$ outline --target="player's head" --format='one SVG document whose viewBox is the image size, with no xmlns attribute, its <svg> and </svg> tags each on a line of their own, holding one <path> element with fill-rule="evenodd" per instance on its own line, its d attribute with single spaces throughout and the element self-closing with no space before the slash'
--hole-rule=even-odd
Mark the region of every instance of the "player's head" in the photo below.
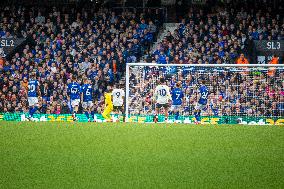
<svg viewBox="0 0 284 189">
<path fill-rule="evenodd" d="M 205 85 L 206 82 L 204 78 L 202 79 L 201 80 L 201 84 L 204 85 Z"/>
<path fill-rule="evenodd" d="M 85 84 L 90 84 L 91 82 L 89 78 L 85 78 L 84 81 Z"/>
<path fill-rule="evenodd" d="M 113 85 L 112 84 L 107 87 L 107 91 L 110 92 L 113 90 Z"/>
<path fill-rule="evenodd" d="M 125 86 L 125 83 L 121 80 L 118 85 L 118 88 L 119 86 L 122 90 Z"/>
<path fill-rule="evenodd" d="M 160 84 L 164 84 L 165 82 L 165 80 L 162 76 L 160 79 Z"/>
<path fill-rule="evenodd" d="M 125 89 L 125 85 L 124 84 L 120 84 L 120 88 L 123 89 Z"/>
<path fill-rule="evenodd" d="M 177 89 L 178 88 L 181 88 L 181 81 L 178 81 L 176 84 Z"/>
<path fill-rule="evenodd" d="M 72 77 L 72 81 L 74 82 L 78 79 L 77 78 L 74 74 Z"/>
<path fill-rule="evenodd" d="M 36 77 L 36 73 L 34 72 L 33 71 L 30 75 L 30 76 L 31 79 L 35 79 Z"/>
</svg>

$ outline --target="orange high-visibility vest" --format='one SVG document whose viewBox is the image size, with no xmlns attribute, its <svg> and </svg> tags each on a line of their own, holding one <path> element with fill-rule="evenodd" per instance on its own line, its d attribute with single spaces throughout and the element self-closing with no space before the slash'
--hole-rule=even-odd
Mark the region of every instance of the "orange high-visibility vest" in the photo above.
<svg viewBox="0 0 284 189">
<path fill-rule="evenodd" d="M 4 59 L 2 58 L 0 58 L 0 67 L 3 67 L 4 65 Z"/>
<path fill-rule="evenodd" d="M 243 59 L 239 58 L 238 58 L 236 62 L 238 64 L 249 64 L 248 59 L 244 58 Z M 249 73 L 248 71 L 243 71 L 245 72 L 241 72 L 241 74 L 246 75 L 250 74 Z M 247 67 L 243 67 L 240 69 L 247 70 Z"/>
<path fill-rule="evenodd" d="M 248 60 L 245 58 L 243 60 L 240 58 L 238 58 L 236 62 L 238 64 L 249 64 Z"/>
<path fill-rule="evenodd" d="M 270 67 L 268 70 L 268 76 L 274 77 L 273 76 L 275 75 L 276 69 L 275 67 Z M 269 63 L 270 64 L 278 64 L 279 60 L 278 61 L 278 57 L 273 57 Z"/>
</svg>

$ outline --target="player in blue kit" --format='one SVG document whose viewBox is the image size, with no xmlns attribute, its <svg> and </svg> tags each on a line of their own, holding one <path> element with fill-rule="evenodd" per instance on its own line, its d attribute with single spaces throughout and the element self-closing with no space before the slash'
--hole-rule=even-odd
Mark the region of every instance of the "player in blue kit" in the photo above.
<svg viewBox="0 0 284 189">
<path fill-rule="evenodd" d="M 184 94 L 181 88 L 181 82 L 177 82 L 176 86 L 177 87 L 173 89 L 171 93 L 172 99 L 172 108 L 171 106 L 172 111 L 175 115 L 175 119 L 176 121 L 178 120 L 181 108 L 184 101 Z"/>
<path fill-rule="evenodd" d="M 195 122 L 196 124 L 200 124 L 201 118 L 201 111 L 206 107 L 208 99 L 209 91 L 207 87 L 205 85 L 205 80 L 202 80 L 201 82 L 201 86 L 199 88 L 198 95 L 198 99 L 199 99 L 195 107 L 195 110 L 194 115 L 196 120 Z"/>
<path fill-rule="evenodd" d="M 36 79 L 36 73 L 32 72 L 34 73 L 31 73 L 28 84 L 28 94 L 29 112 L 29 119 L 31 119 L 32 118 L 34 113 L 37 111 L 38 107 L 38 95 L 41 96 L 40 93 L 39 84 L 37 80 Z"/>
<path fill-rule="evenodd" d="M 76 76 L 72 76 L 72 81 L 69 85 L 68 83 L 67 91 L 71 105 L 72 109 L 72 116 L 74 121 L 77 121 L 76 114 L 78 111 L 79 106 L 80 102 L 80 99 L 81 87 L 79 83 L 77 83 L 77 79 Z"/>
<path fill-rule="evenodd" d="M 93 98 L 94 94 L 93 96 L 94 91 L 90 80 L 88 79 L 86 79 L 84 83 L 85 83 L 82 88 L 82 98 L 81 98 L 83 102 L 82 105 L 83 108 L 86 116 L 87 117 L 89 122 L 90 122 L 90 115 L 91 113 L 93 117 L 94 112 L 92 110 L 94 104 L 93 103 Z"/>
</svg>

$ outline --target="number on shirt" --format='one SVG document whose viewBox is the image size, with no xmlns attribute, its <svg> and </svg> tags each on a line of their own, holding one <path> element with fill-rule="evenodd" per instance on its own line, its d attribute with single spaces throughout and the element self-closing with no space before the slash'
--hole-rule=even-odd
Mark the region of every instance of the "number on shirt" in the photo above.
<svg viewBox="0 0 284 189">
<path fill-rule="evenodd" d="M 88 87 L 86 90 L 86 93 L 84 93 L 88 96 L 91 95 L 90 89 Z"/>
<path fill-rule="evenodd" d="M 28 87 L 30 92 L 34 92 L 35 90 L 35 85 L 32 84 L 28 85 Z"/>
<path fill-rule="evenodd" d="M 71 92 L 72 94 L 76 94 L 78 90 L 77 88 L 71 88 Z"/>
<path fill-rule="evenodd" d="M 201 98 L 204 99 L 206 99 L 208 94 L 208 92 L 202 92 Z"/>
<path fill-rule="evenodd" d="M 116 92 L 115 94 L 118 99 L 120 96 L 120 92 Z"/>
<path fill-rule="evenodd" d="M 158 92 L 160 96 L 166 96 L 166 90 L 164 89 L 160 89 Z"/>
<path fill-rule="evenodd" d="M 176 100 L 178 100 L 179 99 L 181 94 L 177 93 L 176 96 Z"/>
</svg>

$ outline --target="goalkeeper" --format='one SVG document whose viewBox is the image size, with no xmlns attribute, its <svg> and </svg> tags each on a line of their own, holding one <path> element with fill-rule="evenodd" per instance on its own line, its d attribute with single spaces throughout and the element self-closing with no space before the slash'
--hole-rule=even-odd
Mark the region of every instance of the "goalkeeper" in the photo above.
<svg viewBox="0 0 284 189">
<path fill-rule="evenodd" d="M 103 118 L 108 122 L 111 122 L 111 117 L 110 115 L 113 110 L 112 95 L 112 88 L 109 89 L 108 88 L 104 95 L 105 99 L 105 106 L 104 110 L 102 114 Z"/>
</svg>

